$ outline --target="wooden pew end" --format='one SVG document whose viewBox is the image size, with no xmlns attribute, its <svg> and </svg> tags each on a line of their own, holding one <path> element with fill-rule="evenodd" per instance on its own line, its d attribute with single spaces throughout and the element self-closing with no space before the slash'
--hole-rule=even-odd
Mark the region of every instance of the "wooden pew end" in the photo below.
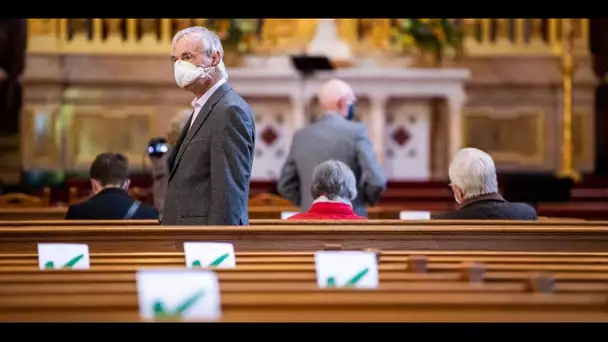
<svg viewBox="0 0 608 342">
<path fill-rule="evenodd" d="M 481 283 L 484 281 L 485 271 L 485 267 L 482 263 L 472 262 L 470 263 L 463 263 L 463 267 L 461 273 L 462 280 L 471 283 Z"/>
<path fill-rule="evenodd" d="M 555 279 L 552 274 L 544 273 L 535 273 L 528 279 L 527 284 L 527 290 L 531 292 L 540 293 L 550 293 L 554 291 L 555 285 Z"/>
<path fill-rule="evenodd" d="M 415 256 L 410 256 L 408 262 L 408 269 L 413 272 L 416 273 L 426 273 L 428 270 L 428 259 L 426 256 L 418 255 L 413 255 Z"/>
</svg>

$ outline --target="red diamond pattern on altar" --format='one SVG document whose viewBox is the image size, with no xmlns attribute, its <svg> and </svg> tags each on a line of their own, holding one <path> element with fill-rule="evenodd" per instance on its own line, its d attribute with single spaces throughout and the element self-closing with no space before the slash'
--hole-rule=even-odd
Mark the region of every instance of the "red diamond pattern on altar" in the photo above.
<svg viewBox="0 0 608 342">
<path fill-rule="evenodd" d="M 394 141 L 399 145 L 402 146 L 408 142 L 410 140 L 411 136 L 410 132 L 405 128 L 403 126 L 399 126 L 392 132 L 391 136 Z"/>
<path fill-rule="evenodd" d="M 264 142 L 269 146 L 270 146 L 277 140 L 278 136 L 278 135 L 275 131 L 271 126 L 266 126 L 263 130 L 261 134 L 261 137 Z"/>
</svg>

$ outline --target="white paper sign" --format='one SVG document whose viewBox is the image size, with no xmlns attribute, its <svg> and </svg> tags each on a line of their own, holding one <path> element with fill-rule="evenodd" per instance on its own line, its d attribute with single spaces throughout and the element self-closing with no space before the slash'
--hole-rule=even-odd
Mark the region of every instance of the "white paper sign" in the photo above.
<svg viewBox="0 0 608 342">
<path fill-rule="evenodd" d="M 281 219 L 284 220 L 288 219 L 288 218 L 297 214 L 299 213 L 297 212 L 281 212 Z"/>
<path fill-rule="evenodd" d="M 233 245 L 229 243 L 193 242 L 185 242 L 184 245 L 185 260 L 187 268 L 236 268 L 236 259 Z"/>
<path fill-rule="evenodd" d="M 66 244 L 44 243 L 38 243 L 38 253 L 39 267 L 41 270 L 48 269 L 90 269 L 90 263 L 89 248 L 87 244 Z"/>
<path fill-rule="evenodd" d="M 323 288 L 346 287 L 363 288 L 377 288 L 379 283 L 378 271 L 376 254 L 372 252 L 354 251 L 319 251 L 315 253 L 315 264 L 318 287 Z"/>
<path fill-rule="evenodd" d="M 401 211 L 399 217 L 400 215 L 400 220 L 430 220 L 431 218 L 431 212 L 427 211 Z"/>
<path fill-rule="evenodd" d="M 140 316 L 146 320 L 216 320 L 221 318 L 221 300 L 218 280 L 216 274 L 211 270 L 185 269 L 149 269 L 136 272 L 136 276 Z"/>
</svg>

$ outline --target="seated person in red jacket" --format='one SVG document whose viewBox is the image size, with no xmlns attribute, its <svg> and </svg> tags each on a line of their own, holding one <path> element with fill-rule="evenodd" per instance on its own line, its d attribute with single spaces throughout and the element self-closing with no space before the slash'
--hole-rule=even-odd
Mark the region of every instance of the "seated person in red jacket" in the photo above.
<svg viewBox="0 0 608 342">
<path fill-rule="evenodd" d="M 356 179 L 351 169 L 343 162 L 334 160 L 330 160 L 322 163 L 315 168 L 311 185 L 311 195 L 314 200 L 311 207 L 308 212 L 297 214 L 292 216 L 287 220 L 344 220 L 367 219 L 355 214 L 351 202 L 357 195 Z"/>
</svg>

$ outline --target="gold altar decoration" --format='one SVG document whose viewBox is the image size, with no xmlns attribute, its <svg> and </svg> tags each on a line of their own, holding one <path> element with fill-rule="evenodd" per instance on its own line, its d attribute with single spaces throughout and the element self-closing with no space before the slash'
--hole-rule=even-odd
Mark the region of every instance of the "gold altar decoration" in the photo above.
<svg viewBox="0 0 608 342">
<path fill-rule="evenodd" d="M 419 66 L 428 67 L 437 67 L 441 65 L 446 55 L 449 54 L 457 56 L 461 55 L 463 50 L 463 29 L 461 24 L 457 23 L 452 19 L 440 18 L 442 19 L 428 19 L 405 18 L 401 19 L 397 19 L 393 31 L 396 47 L 404 53 L 415 53 L 417 57 Z"/>
<path fill-rule="evenodd" d="M 205 22 L 205 26 L 217 33 L 221 40 L 224 51 L 224 63 L 228 66 L 234 66 L 239 65 L 242 55 L 248 53 L 252 52 L 257 39 L 256 35 L 259 28 L 258 19 L 209 19 Z"/>
<path fill-rule="evenodd" d="M 575 181 L 579 181 L 581 177 L 574 168 L 573 161 L 572 119 L 573 117 L 573 79 L 575 68 L 575 59 L 573 55 L 574 42 L 576 31 L 571 22 L 576 19 L 564 19 L 562 22 L 562 42 L 560 47 L 561 59 L 561 70 L 563 77 L 563 121 L 562 132 L 561 159 L 560 168 L 558 174 L 560 177 L 569 178 Z"/>
<path fill-rule="evenodd" d="M 113 55 L 166 55 L 170 49 L 172 36 L 181 28 L 196 25 L 205 26 L 209 19 L 169 19 L 165 18 L 125 19 L 65 19 L 44 18 L 40 19 L 28 19 L 28 53 L 57 53 L 61 54 L 78 53 Z M 462 27 L 464 51 L 469 56 L 502 55 L 506 54 L 519 55 L 533 54 L 538 55 L 555 55 L 562 35 L 561 28 L 562 19 L 517 18 L 513 19 L 492 19 L 474 18 L 472 19 L 449 19 Z M 257 31 L 250 34 L 254 43 L 246 42 L 246 53 L 269 52 L 273 54 L 295 53 L 303 51 L 314 33 L 317 19 L 244 19 L 258 21 Z M 341 39 L 350 44 L 354 51 L 368 51 L 368 46 L 375 46 L 374 52 L 389 53 L 399 46 L 403 47 L 404 43 L 393 37 L 397 19 L 366 19 L 336 19 L 338 30 Z M 577 29 L 578 34 L 575 40 L 576 53 L 588 53 L 589 19 L 581 19 L 572 23 Z M 510 34 L 509 26 L 513 28 L 514 33 Z"/>
</svg>

